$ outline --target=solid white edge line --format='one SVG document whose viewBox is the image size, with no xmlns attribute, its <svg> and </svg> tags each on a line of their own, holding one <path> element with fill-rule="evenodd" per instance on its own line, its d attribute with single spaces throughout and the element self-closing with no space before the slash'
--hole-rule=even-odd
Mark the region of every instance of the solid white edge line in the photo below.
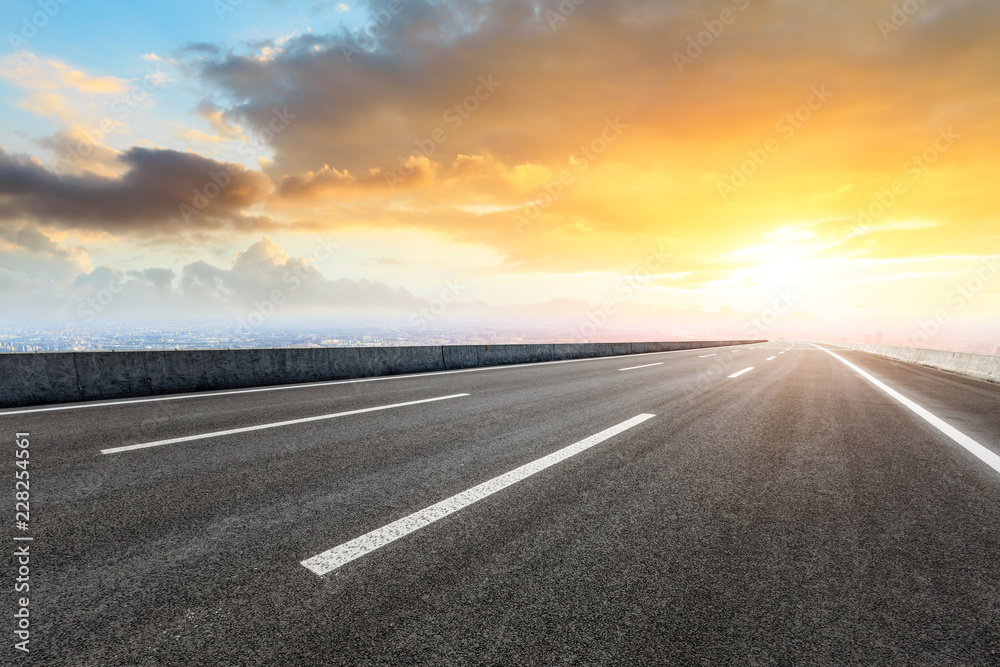
<svg viewBox="0 0 1000 667">
<path fill-rule="evenodd" d="M 660 352 L 616 355 L 544 362 L 532 362 L 430 372 L 306 383 L 302 383 L 211 392 L 202 392 L 144 398 L 80 404 L 73 404 L 5 411 L 0 410 L 0 417 L 12 415 L 41 412 L 106 407 L 153 402 L 207 398 L 231 395 L 313 388 L 345 384 L 397 380 L 463 373 L 502 370 L 570 363 L 616 359 L 624 357 L 639 357 L 687 352 L 694 352 L 712 349 L 741 348 L 746 345 L 728 345 L 704 348 L 693 348 Z"/>
<path fill-rule="evenodd" d="M 731 378 L 735 378 L 740 376 L 754 369 L 754 367 L 749 367 L 747 368 L 742 370 L 727 377 Z"/>
<path fill-rule="evenodd" d="M 852 369 L 887 394 L 902 404 L 988 465 L 996 471 L 1000 473 L 1000 457 L 996 454 L 913 401 L 902 395 L 854 364 L 828 349 L 812 344 L 817 348 L 825 351 Z"/>
<path fill-rule="evenodd" d="M 118 447 L 101 450 L 101 454 L 111 454 L 159 446 L 206 439 L 210 438 L 287 426 L 353 415 L 445 400 L 471 395 L 464 393 L 452 395 L 366 408 L 310 417 L 214 432 Z"/>
<path fill-rule="evenodd" d="M 700 355 L 699 358 L 705 358 L 717 356 L 717 354 L 711 354 L 707 355 Z"/>
<path fill-rule="evenodd" d="M 658 363 L 648 364 L 640 366 L 618 369 L 620 371 L 627 371 L 651 367 L 656 366 L 663 365 L 664 362 L 656 362 Z"/>
<path fill-rule="evenodd" d="M 384 526 L 303 561 L 302 565 L 318 575 L 322 576 L 348 563 L 485 498 L 596 445 L 655 416 L 644 413 L 550 454 L 492 479 Z"/>
</svg>

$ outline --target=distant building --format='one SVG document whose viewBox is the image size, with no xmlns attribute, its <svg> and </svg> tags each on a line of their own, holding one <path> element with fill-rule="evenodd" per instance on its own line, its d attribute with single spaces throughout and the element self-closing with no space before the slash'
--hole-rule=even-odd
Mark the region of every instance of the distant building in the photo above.
<svg viewBox="0 0 1000 667">
<path fill-rule="evenodd" d="M 883 334 L 880 330 L 875 333 L 875 344 L 877 345 L 881 345 L 883 340 Z"/>
<path fill-rule="evenodd" d="M 869 334 L 865 334 L 864 341 L 865 344 L 871 344 L 871 335 Z"/>
<path fill-rule="evenodd" d="M 1000 344 L 997 344 L 994 353 L 1000 355 Z"/>
</svg>

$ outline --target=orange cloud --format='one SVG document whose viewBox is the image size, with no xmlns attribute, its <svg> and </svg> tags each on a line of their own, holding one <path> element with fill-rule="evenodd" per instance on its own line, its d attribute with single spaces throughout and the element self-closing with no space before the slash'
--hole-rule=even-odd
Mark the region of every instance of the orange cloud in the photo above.
<svg viewBox="0 0 1000 667">
<path fill-rule="evenodd" d="M 886 263 L 909 257 L 979 257 L 1000 252 L 995 212 L 1000 206 L 994 165 L 1000 146 L 998 81 L 1000 6 L 993 0 L 938 4 L 886 36 L 879 26 L 892 9 L 864 0 L 812 4 L 780 1 L 653 3 L 624 0 L 582 3 L 552 29 L 543 10 L 558 10 L 558 2 L 439 3 L 410 1 L 364 52 L 344 58 L 342 34 L 285 37 L 276 48 L 246 56 L 207 48 L 190 63 L 216 99 L 235 102 L 198 110 L 215 135 L 189 134 L 190 139 L 217 143 L 269 131 L 275 108 L 288 110 L 293 118 L 267 145 L 272 158 L 229 214 L 283 221 L 297 229 L 405 228 L 487 246 L 506 258 L 498 272 L 545 275 L 625 269 L 653 248 L 666 247 L 672 256 L 669 274 L 649 297 L 711 307 L 737 302 L 786 282 L 808 285 L 832 308 L 874 307 L 919 309 L 922 296 L 904 287 L 919 274 L 943 287 L 956 277 L 960 259 L 941 268 L 886 269 Z M 114 85 L 46 64 L 49 79 L 76 91 Z M 60 101 L 38 97 L 32 108 L 54 112 Z M 710 29 L 724 8 L 733 12 L 722 28 Z M 41 88 L 38 94 L 62 95 L 61 88 Z"/>
</svg>

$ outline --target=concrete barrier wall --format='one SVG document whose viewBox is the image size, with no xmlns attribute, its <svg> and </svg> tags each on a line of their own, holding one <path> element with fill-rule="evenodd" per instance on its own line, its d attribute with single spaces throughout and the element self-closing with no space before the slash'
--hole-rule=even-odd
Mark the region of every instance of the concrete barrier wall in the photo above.
<svg viewBox="0 0 1000 667">
<path fill-rule="evenodd" d="M 53 403 L 139 397 L 178 393 L 324 381 L 502 365 L 633 354 L 758 343 L 762 341 L 675 342 L 556 344 L 429 346 L 362 348 L 256 349 L 222 350 L 29 353 L 0 353 L 0 408 Z"/>
<path fill-rule="evenodd" d="M 1000 383 L 1000 355 L 980 354 L 914 348 L 898 347 L 853 343 L 843 343 L 839 345 L 893 359 L 939 369 L 983 380 Z"/>
</svg>

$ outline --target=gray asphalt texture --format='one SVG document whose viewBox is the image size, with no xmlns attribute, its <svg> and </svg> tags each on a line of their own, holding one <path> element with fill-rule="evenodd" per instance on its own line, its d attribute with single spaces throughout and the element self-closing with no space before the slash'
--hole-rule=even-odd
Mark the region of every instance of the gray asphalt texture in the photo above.
<svg viewBox="0 0 1000 667">
<path fill-rule="evenodd" d="M 69 410 L 0 415 L 3 433 L 31 432 L 32 652 L 26 657 L 4 646 L 3 664 L 88 665 L 724 665 L 1000 665 L 1000 475 L 832 356 L 812 346 L 783 342 L 762 345 L 516 367 Z M 643 413 L 656 417 L 320 578 L 300 561 Z M 1000 386 L 847 350 L 831 349 L 994 451 L 1000 451 Z M 460 393 L 470 397 L 111 455 L 100 449 Z M 12 559 L 8 557 L 5 582 L 4 636 L 13 637 Z M 622 372 L 617 369 L 663 361 L 660 366 Z M 727 376 L 751 365 L 755 370 L 732 380 Z"/>
</svg>

